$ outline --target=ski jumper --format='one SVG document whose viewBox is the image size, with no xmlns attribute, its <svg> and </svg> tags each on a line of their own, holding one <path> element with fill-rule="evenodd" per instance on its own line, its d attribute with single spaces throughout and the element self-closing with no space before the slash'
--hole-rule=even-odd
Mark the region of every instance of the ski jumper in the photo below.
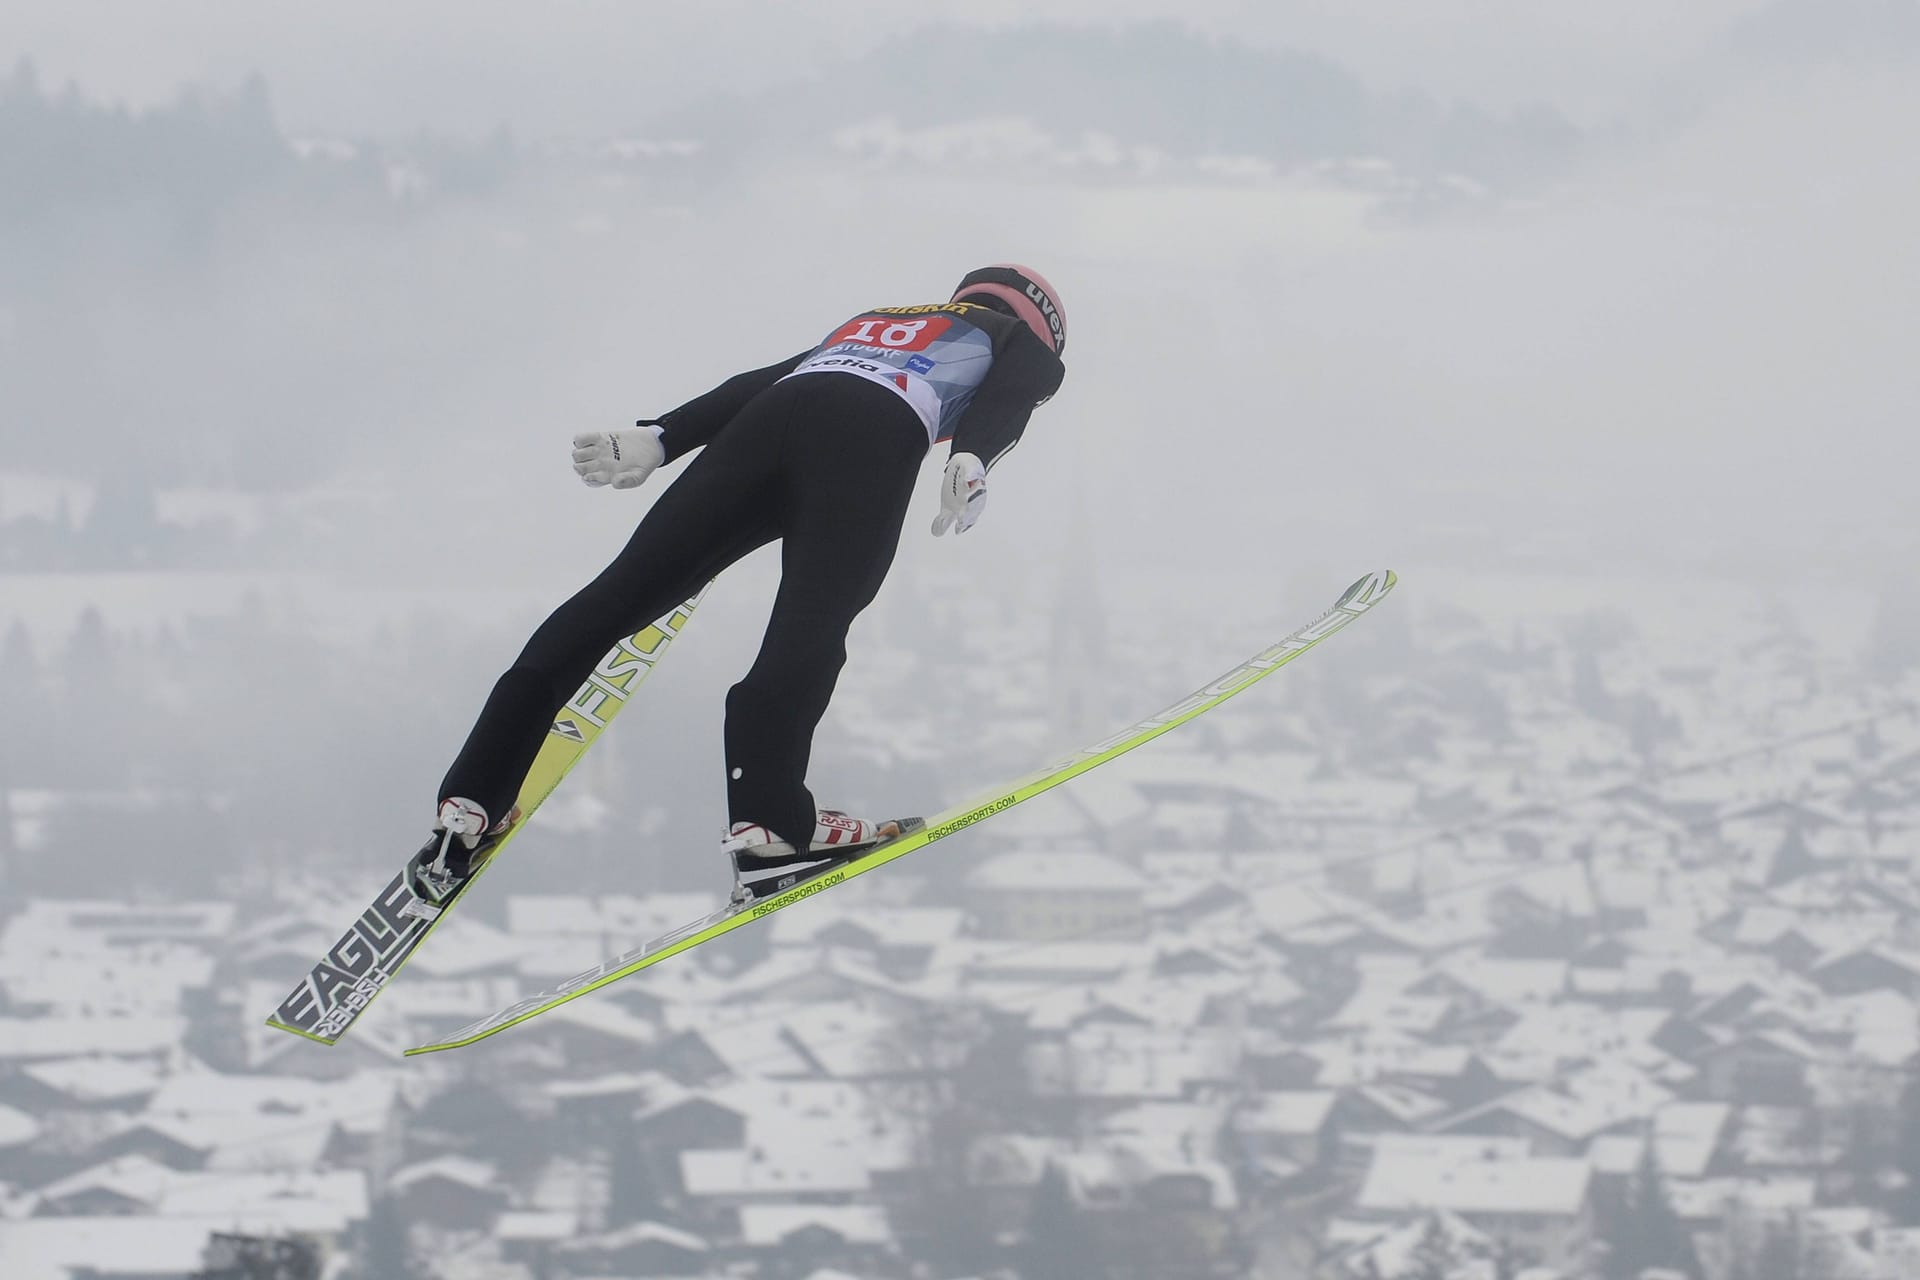
<svg viewBox="0 0 1920 1280">
<path fill-rule="evenodd" d="M 987 305 L 955 303 L 866 311 L 799 356 L 739 375 L 656 420 L 667 462 L 703 450 L 646 513 L 625 547 L 605 570 L 550 615 L 498 682 L 440 788 L 440 797 L 467 796 L 496 819 L 508 810 L 558 711 L 615 642 L 671 608 L 747 553 L 778 539 L 782 544 L 781 579 L 761 648 L 749 672 L 727 694 L 724 733 L 729 819 L 760 824 L 802 850 L 811 842 L 817 806 L 805 783 L 812 742 L 845 660 L 845 637 L 854 619 L 875 597 L 891 565 L 920 462 L 934 441 L 994 463 L 1017 443 L 1033 410 L 1059 389 L 1065 366 L 1021 320 Z"/>
</svg>

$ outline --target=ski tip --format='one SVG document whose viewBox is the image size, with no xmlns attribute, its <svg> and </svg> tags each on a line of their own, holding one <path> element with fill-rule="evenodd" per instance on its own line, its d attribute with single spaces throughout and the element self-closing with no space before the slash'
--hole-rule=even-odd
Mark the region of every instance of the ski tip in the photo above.
<svg viewBox="0 0 1920 1280">
<path fill-rule="evenodd" d="M 338 1042 L 334 1039 L 329 1039 L 289 1026 L 273 1017 L 264 1020 L 267 1026 L 282 1031 L 323 1046 L 332 1047 Z"/>
<path fill-rule="evenodd" d="M 1335 607 L 1358 611 L 1366 609 L 1384 597 L 1398 582 L 1397 574 L 1388 568 L 1366 575 L 1352 584 L 1340 598 Z"/>
</svg>

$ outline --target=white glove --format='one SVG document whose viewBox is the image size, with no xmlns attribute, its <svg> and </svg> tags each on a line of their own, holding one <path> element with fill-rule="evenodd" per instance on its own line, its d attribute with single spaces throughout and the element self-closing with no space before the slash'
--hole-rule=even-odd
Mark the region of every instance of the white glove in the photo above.
<svg viewBox="0 0 1920 1280">
<path fill-rule="evenodd" d="M 664 460 L 664 450 L 659 438 L 661 429 L 657 426 L 637 426 L 609 432 L 579 434 L 573 438 L 573 467 L 587 485 L 596 487 L 610 485 L 617 489 L 629 489 L 639 486 Z"/>
<path fill-rule="evenodd" d="M 941 510 L 930 528 L 935 536 L 941 536 L 950 528 L 962 534 L 973 526 L 984 507 L 987 494 L 986 468 L 978 457 L 970 453 L 956 453 L 950 459 L 944 473 L 941 490 Z"/>
</svg>

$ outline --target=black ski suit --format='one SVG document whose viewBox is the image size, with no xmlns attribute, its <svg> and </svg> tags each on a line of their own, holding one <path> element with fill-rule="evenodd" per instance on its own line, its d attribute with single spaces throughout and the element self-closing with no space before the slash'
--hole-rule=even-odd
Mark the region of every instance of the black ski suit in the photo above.
<svg viewBox="0 0 1920 1280">
<path fill-rule="evenodd" d="M 758 657 L 726 699 L 725 750 L 730 819 L 761 824 L 802 851 L 813 839 L 816 804 L 805 783 L 813 735 L 845 662 L 845 637 L 854 618 L 874 599 L 890 567 L 920 462 L 932 439 L 994 463 L 1017 443 L 1034 408 L 1055 393 L 1065 374 L 1062 362 L 1024 323 L 990 305 L 951 303 L 865 312 L 798 357 L 739 375 L 657 420 L 667 461 L 705 449 L 659 497 L 614 562 L 545 620 L 497 684 L 440 789 L 440 797 L 466 796 L 496 820 L 507 812 L 557 713 L 614 643 L 670 609 L 743 555 L 777 538 L 782 541 L 782 578 Z"/>
</svg>

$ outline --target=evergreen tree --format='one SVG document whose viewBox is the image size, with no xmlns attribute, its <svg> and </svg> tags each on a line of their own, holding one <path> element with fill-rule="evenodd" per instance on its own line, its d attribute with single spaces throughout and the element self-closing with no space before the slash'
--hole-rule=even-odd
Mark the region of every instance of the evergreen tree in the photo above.
<svg viewBox="0 0 1920 1280">
<path fill-rule="evenodd" d="M 1801 1266 L 1803 1253 L 1802 1232 L 1797 1218 L 1791 1217 L 1781 1220 L 1759 1217 L 1755 1211 L 1736 1207 L 1729 1223 L 1727 1280 L 1805 1280 Z"/>
<path fill-rule="evenodd" d="M 1514 1280 L 1525 1267 L 1530 1266 L 1533 1260 L 1531 1252 L 1514 1245 L 1509 1239 L 1502 1237 L 1495 1242 L 1493 1260 L 1494 1280 Z"/>
<path fill-rule="evenodd" d="M 322 1259 L 319 1245 L 297 1238 L 272 1238 L 216 1233 L 210 1239 L 203 1253 L 201 1271 L 195 1273 L 193 1280 L 319 1280 Z"/>
<path fill-rule="evenodd" d="M 14 885 L 14 870 L 18 855 L 13 835 L 14 818 L 11 801 L 11 790 L 7 783 L 7 771 L 0 767 L 0 902 L 23 902 L 24 895 L 18 895 Z M 13 907 L 0 909 L 0 920 L 11 914 Z M 5 997 L 0 993 L 0 1009 L 5 1009 Z"/>
<path fill-rule="evenodd" d="M 1878 603 L 1865 655 L 1871 673 L 1880 679 L 1892 682 L 1920 664 L 1920 603 L 1909 590 L 1895 590 L 1884 594 Z"/>
<path fill-rule="evenodd" d="M 108 788 L 125 784 L 129 773 L 129 749 L 118 735 L 100 732 L 99 725 L 125 723 L 133 704 L 124 688 L 114 640 L 99 608 L 89 606 L 81 615 L 61 657 L 59 678 L 61 715 L 45 727 L 44 751 L 51 759 L 55 785 Z"/>
<path fill-rule="evenodd" d="M 428 1098 L 414 1113 L 409 1137 L 420 1146 L 420 1154 L 463 1153 L 494 1164 L 509 1182 L 531 1174 L 552 1156 L 555 1144 L 549 1127 L 531 1118 L 514 1095 L 489 1082 L 468 1077 Z"/>
<path fill-rule="evenodd" d="M 650 1153 L 638 1140 L 629 1127 L 622 1127 L 611 1141 L 608 1192 L 608 1226 L 615 1227 L 661 1217 L 663 1198 Z"/>
<path fill-rule="evenodd" d="M 1920 1226 L 1920 1071 L 1911 1076 L 1901 1096 L 1898 1109 L 1894 1162 L 1904 1181 L 1895 1193 L 1888 1208 L 1898 1222 L 1910 1226 Z"/>
<path fill-rule="evenodd" d="M 1022 1058 L 1023 1045 L 1017 1024 L 955 1008 L 933 1011 L 900 1026 L 888 1044 L 897 1061 L 913 1068 L 885 1088 L 882 1105 L 887 1112 L 908 1118 L 915 1171 L 890 1213 L 904 1249 L 940 1274 L 964 1275 L 987 1272 L 1007 1261 L 1005 1247 L 988 1220 L 985 1193 L 975 1184 L 977 1145 L 985 1134 L 1042 1132 L 1030 1115 L 1033 1100 Z"/>
<path fill-rule="evenodd" d="M 1645 694 L 1634 694 L 1621 702 L 1621 717 L 1632 747 L 1640 758 L 1651 761 L 1663 745 L 1681 741 L 1682 725 L 1664 710 L 1658 700 Z"/>
<path fill-rule="evenodd" d="M 1696 1280 L 1702 1280 L 1702 1271 L 1689 1234 L 1670 1202 L 1659 1168 L 1654 1145 L 1650 1138 L 1622 1203 L 1603 1229 L 1603 1239 L 1608 1249 L 1604 1270 L 1609 1280 L 1634 1280 L 1648 1268 L 1667 1268 Z"/>
<path fill-rule="evenodd" d="M 91 564 L 103 567 L 137 566 L 152 567 L 165 561 L 165 545 L 169 532 L 160 524 L 153 484 L 143 469 L 128 469 L 103 477 L 79 537 Z"/>
<path fill-rule="evenodd" d="M 0 734 L 0 898 L 11 898 L 16 891 L 12 873 L 18 854 L 13 841 L 13 817 L 10 801 L 11 790 L 42 783 L 47 779 L 38 761 L 39 747 L 37 741 L 40 726 L 50 723 L 52 705 L 42 686 L 29 637 L 23 625 L 16 622 L 0 645 L 0 723 L 10 730 Z"/>
<path fill-rule="evenodd" d="M 1448 1238 L 1441 1218 L 1436 1215 L 1427 1219 L 1424 1229 L 1409 1258 L 1409 1269 L 1405 1274 L 1407 1280 L 1447 1280 L 1456 1263 L 1452 1244 Z"/>
<path fill-rule="evenodd" d="M 361 1274 L 367 1280 L 413 1280 L 418 1274 L 413 1264 L 406 1225 L 388 1197 L 379 1197 L 372 1203 L 364 1231 Z"/>
<path fill-rule="evenodd" d="M 1799 1271 L 1793 1280 L 1855 1280 L 1864 1274 L 1857 1258 L 1858 1251 L 1844 1238 L 1829 1232 L 1802 1228 L 1799 1233 Z"/>
<path fill-rule="evenodd" d="M 1813 1280 L 1802 1270 L 1805 1251 L 1804 1233 L 1797 1217 L 1789 1217 L 1786 1221 L 1771 1225 L 1766 1232 L 1766 1246 L 1759 1260 L 1754 1280 Z"/>
<path fill-rule="evenodd" d="M 1026 1280 L 1104 1280 L 1108 1272 L 1100 1260 L 1098 1238 L 1075 1202 L 1064 1170 L 1051 1162 L 1036 1186 L 1027 1224 L 1026 1258 L 1022 1273 Z"/>
<path fill-rule="evenodd" d="M 1591 651 L 1582 650 L 1575 653 L 1572 660 L 1572 701 L 1582 711 L 1595 719 L 1605 719 L 1613 713 L 1613 703 L 1600 670 L 1599 656 Z"/>
</svg>

